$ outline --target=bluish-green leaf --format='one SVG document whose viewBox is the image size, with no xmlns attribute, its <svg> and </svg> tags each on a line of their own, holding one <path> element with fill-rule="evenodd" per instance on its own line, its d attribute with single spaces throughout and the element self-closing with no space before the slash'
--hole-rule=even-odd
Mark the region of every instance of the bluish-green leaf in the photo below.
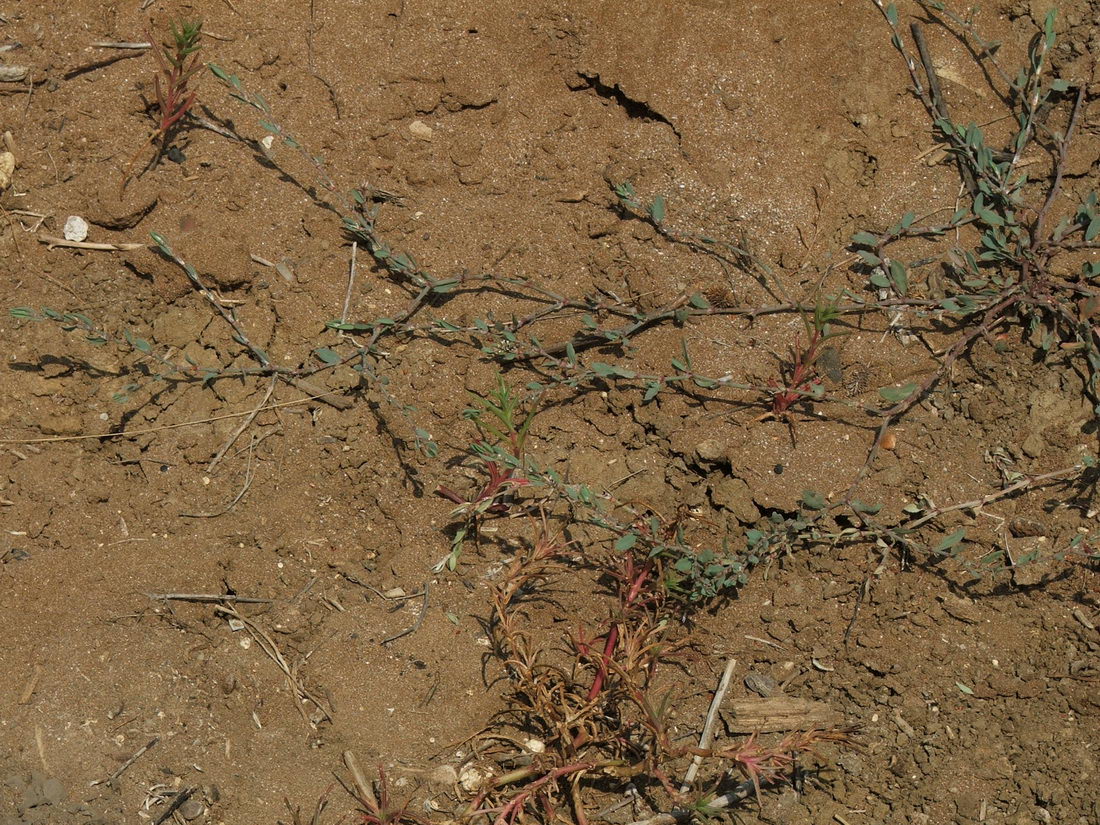
<svg viewBox="0 0 1100 825">
<path fill-rule="evenodd" d="M 805 490 L 802 494 L 802 504 L 809 509 L 816 510 L 824 509 L 826 505 L 826 501 L 823 495 L 815 491 L 809 490 Z"/>
<path fill-rule="evenodd" d="M 621 552 L 631 549 L 636 543 L 638 538 L 637 534 L 631 532 L 621 536 L 614 542 L 614 550 Z"/>
<path fill-rule="evenodd" d="M 665 199 L 662 195 L 658 195 L 654 199 L 650 207 L 650 216 L 654 223 L 658 224 L 663 223 L 666 212 L 666 203 Z"/>
<path fill-rule="evenodd" d="M 913 383 L 908 383 L 898 387 L 884 387 L 879 389 L 880 396 L 887 401 L 894 402 L 900 402 L 908 398 L 917 388 L 917 384 Z"/>
<path fill-rule="evenodd" d="M 698 309 L 704 310 L 710 308 L 710 304 L 705 297 L 700 293 L 693 293 L 689 299 L 691 304 Z"/>
<path fill-rule="evenodd" d="M 891 259 L 889 267 L 890 280 L 896 290 L 901 295 L 907 294 L 908 282 L 906 268 L 899 260 Z"/>
<path fill-rule="evenodd" d="M 1089 223 L 1084 232 L 1084 238 L 1086 242 L 1090 242 L 1100 234 L 1100 216 L 1094 216 Z"/>
<path fill-rule="evenodd" d="M 960 528 L 944 538 L 933 548 L 932 552 L 938 554 L 947 551 L 961 542 L 965 536 L 966 528 Z"/>
</svg>

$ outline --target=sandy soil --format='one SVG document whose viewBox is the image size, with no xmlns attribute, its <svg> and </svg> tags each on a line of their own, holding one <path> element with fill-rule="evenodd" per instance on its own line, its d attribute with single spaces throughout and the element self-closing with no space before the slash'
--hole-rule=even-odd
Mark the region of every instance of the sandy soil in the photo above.
<svg viewBox="0 0 1100 825">
<path fill-rule="evenodd" d="M 338 190 L 379 191 L 378 232 L 438 278 L 483 273 L 529 280 L 559 295 L 618 297 L 648 312 L 700 291 L 714 307 L 776 303 L 753 277 L 623 214 L 611 186 L 628 180 L 643 198 L 666 196 L 669 227 L 750 245 L 794 301 L 867 285 L 848 244 L 854 231 L 885 228 L 906 211 L 954 210 L 959 175 L 942 157 L 881 15 L 870 0 L 776 4 L 721 0 L 504 3 L 324 0 L 279 4 L 239 0 L 138 4 L 7 0 L 0 12 L 1 67 L 26 66 L 25 78 L 0 83 L 0 131 L 10 131 L 18 167 L 1 199 L 0 274 L 4 304 L 83 313 L 112 338 L 100 347 L 56 324 L 0 317 L 0 823 L 157 821 L 185 788 L 192 794 L 173 817 L 216 823 L 307 822 L 351 749 L 364 765 L 386 764 L 398 795 L 446 820 L 465 792 L 438 780 L 441 765 L 462 769 L 503 706 L 504 674 L 485 636 L 491 584 L 531 530 L 519 519 L 468 543 L 455 570 L 432 571 L 451 549 L 453 504 L 433 492 L 442 484 L 467 493 L 482 481 L 465 450 L 477 434 L 462 411 L 502 375 L 515 388 L 546 375 L 494 357 L 492 323 L 537 310 L 528 293 L 470 282 L 419 307 L 416 331 L 383 339 L 370 378 L 345 367 L 320 373 L 306 386 L 249 375 L 210 382 L 163 376 L 163 360 L 220 369 L 256 366 L 221 316 L 149 239 L 159 232 L 236 314 L 248 339 L 280 366 L 317 365 L 316 347 L 349 347 L 325 322 L 343 315 L 352 249 L 315 168 L 278 140 L 267 152 L 201 127 L 196 116 L 262 140 L 256 115 L 206 72 L 196 82 L 200 101 L 157 163 L 146 151 L 120 197 L 122 171 L 151 128 L 152 57 L 92 44 L 143 40 L 147 21 L 202 17 L 204 56 L 265 97 L 275 121 L 318 157 Z M 1003 554 L 1058 547 L 1095 528 L 1094 478 L 1087 475 L 937 518 L 925 540 L 969 528 L 956 557 L 898 556 L 866 542 L 821 542 L 772 560 L 690 622 L 691 650 L 674 677 L 676 735 L 696 737 L 726 660 L 738 660 L 731 698 L 764 684 L 823 704 L 860 731 L 861 751 L 824 750 L 817 771 L 738 810 L 741 821 L 797 823 L 1100 823 L 1097 568 L 1053 559 L 1006 571 Z M 759 393 L 665 392 L 649 404 L 631 381 L 551 388 L 530 435 L 529 453 L 567 478 L 692 527 L 692 541 L 740 547 L 760 524 L 797 513 L 805 491 L 840 496 L 863 467 L 877 428 L 878 389 L 922 379 L 956 330 L 908 316 L 920 337 L 897 336 L 879 311 L 850 318 L 822 402 L 794 426 L 762 418 Z M 1015 478 L 1059 470 L 1097 447 L 1097 427 L 1080 369 L 1069 357 L 1038 355 L 1026 329 L 1005 327 L 958 359 L 944 385 L 903 419 L 864 479 L 859 496 L 895 518 L 911 503 L 979 500 Z M 610 346 L 592 356 L 642 373 L 666 371 L 687 344 L 699 372 L 765 386 L 803 325 L 796 313 L 653 324 L 626 350 Z M 1096 186 L 1100 148 L 1100 3 L 1068 0 L 1059 16 L 1055 72 L 1087 84 L 1085 111 L 1066 175 L 1066 202 Z M 962 40 L 929 21 L 924 24 L 957 120 L 986 123 L 1006 113 Z M 554 600 L 529 631 L 553 649 L 571 625 L 598 625 L 610 609 L 601 590 L 581 574 L 556 579 Z M 364 322 L 399 315 L 415 293 L 359 251 L 346 319 Z M 1046 3 L 981 2 L 980 24 L 1009 66 L 1022 64 Z M 88 219 L 88 241 L 144 245 L 121 253 L 47 246 L 71 214 Z M 560 313 L 532 328 L 548 347 L 580 328 L 580 313 Z M 224 604 L 157 598 L 179 593 L 233 594 L 266 602 L 229 604 L 249 623 L 230 622 Z M 355 804 L 338 785 L 320 822 L 334 822 Z M 622 823 L 653 813 L 644 799 L 607 816 Z M 622 796 L 614 785 L 592 790 L 591 813 Z M 270 651 L 276 650 L 312 699 L 297 696 Z M 149 343 L 150 355 L 126 343 L 126 332 Z M 155 740 L 113 783 L 102 783 Z M 438 450 L 417 449 L 418 428 Z"/>
</svg>

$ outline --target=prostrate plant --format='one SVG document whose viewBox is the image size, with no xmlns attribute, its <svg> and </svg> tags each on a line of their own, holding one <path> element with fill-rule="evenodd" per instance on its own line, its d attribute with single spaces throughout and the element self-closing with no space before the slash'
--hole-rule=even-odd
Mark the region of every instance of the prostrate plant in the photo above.
<svg viewBox="0 0 1100 825">
<path fill-rule="evenodd" d="M 1024 318 L 1046 353 L 1059 344 L 1061 349 L 1085 354 L 1089 391 L 1095 394 L 1100 360 L 1097 350 L 1100 333 L 1090 321 L 1100 301 L 1096 280 L 1100 275 L 1100 259 L 1084 260 L 1077 275 L 1054 275 L 1054 260 L 1065 254 L 1100 249 L 1100 215 L 1096 191 L 1087 194 L 1073 213 L 1062 216 L 1052 231 L 1050 223 L 1062 186 L 1067 155 L 1077 127 L 1085 86 L 1062 79 L 1047 79 L 1048 55 L 1056 43 L 1054 9 L 1047 14 L 1041 36 L 1031 45 L 1028 64 L 1011 82 L 1003 96 L 1015 104 L 1016 129 L 1004 147 L 990 146 L 982 129 L 975 124 L 959 124 L 941 115 L 941 107 L 921 80 L 900 32 L 896 6 L 875 1 L 894 30 L 893 43 L 905 59 L 916 93 L 952 152 L 972 175 L 975 189 L 963 196 L 967 202 L 944 224 L 922 224 L 911 211 L 886 232 L 860 232 L 852 239 L 871 270 L 871 285 L 907 295 L 920 291 L 937 301 L 935 314 L 960 319 L 965 333 L 949 350 L 939 370 L 919 387 L 915 386 L 890 413 L 893 417 L 914 405 L 968 346 L 1004 321 Z M 1023 155 L 1041 138 L 1051 147 L 1053 173 L 1049 181 L 1034 183 L 1019 168 Z M 890 247 L 902 240 L 923 240 L 928 245 L 916 262 L 907 263 L 890 255 Z M 919 269 L 937 265 L 945 282 L 938 292 L 931 277 L 921 284 L 913 276 Z M 962 228 L 976 230 L 976 245 L 941 243 L 953 232 L 960 237 L 975 237 Z M 1068 105 L 1063 128 L 1052 128 L 1046 124 L 1060 106 Z M 931 10 L 946 11 L 942 3 L 922 3 Z M 968 37 L 974 29 L 968 23 L 963 32 Z"/>
<path fill-rule="evenodd" d="M 172 21 L 169 27 L 170 43 L 158 43 L 150 28 L 146 32 L 158 65 L 153 79 L 154 83 L 156 126 L 138 148 L 124 169 L 120 185 L 120 197 L 130 177 L 134 166 L 147 145 L 152 142 L 156 144 L 155 161 L 165 149 L 171 132 L 189 112 L 196 101 L 196 93 L 189 85 L 193 77 L 202 65 L 197 55 L 201 47 L 202 21 Z"/>
<path fill-rule="evenodd" d="M 1100 261 L 1094 251 L 1100 249 L 1100 213 L 1096 191 L 1087 193 L 1076 208 L 1056 219 L 1068 155 L 1079 122 L 1085 91 L 1083 83 L 1049 77 L 1050 55 L 1056 43 L 1054 9 L 1046 14 L 1042 31 L 1029 48 L 1027 65 L 1013 78 L 1000 68 L 993 45 L 978 36 L 971 20 L 949 11 L 943 3 L 920 0 L 926 11 L 945 17 L 961 29 L 960 37 L 974 42 L 977 59 L 989 62 L 1006 86 L 998 95 L 1011 104 L 1015 127 L 1007 141 L 993 146 L 980 126 L 950 119 L 919 23 L 910 27 L 920 55 L 919 63 L 909 51 L 895 4 L 874 0 L 893 32 L 892 42 L 908 68 L 913 91 L 963 172 L 963 203 L 945 223 L 927 223 L 910 211 L 886 231 L 856 233 L 852 242 L 870 272 L 870 285 L 878 291 L 926 302 L 926 308 L 913 304 L 919 316 L 955 320 L 961 333 L 945 351 L 938 367 L 921 382 L 879 391 L 891 406 L 881 411 L 881 426 L 864 468 L 849 490 L 849 498 L 871 465 L 887 431 L 944 379 L 957 359 L 1001 324 L 1024 323 L 1045 358 L 1059 352 L 1084 355 L 1085 390 L 1100 414 L 1100 328 L 1094 317 L 1100 306 Z M 1047 152 L 1052 160 L 1050 177 L 1035 182 L 1020 168 L 1025 154 L 1034 149 Z M 905 261 L 893 254 L 894 246 L 904 240 L 919 256 Z M 1067 261 L 1078 261 L 1079 271 L 1070 275 Z M 923 65 L 928 82 L 923 81 L 918 68 Z M 1049 125 L 1057 117 L 1061 126 Z"/>
<path fill-rule="evenodd" d="M 567 547 L 549 534 L 545 513 L 535 526 L 535 540 L 514 557 L 493 590 L 492 649 L 503 665 L 512 685 L 506 717 L 526 739 L 524 751 L 510 751 L 493 744 L 479 752 L 497 765 L 467 805 L 460 822 L 490 816 L 494 825 L 510 825 L 529 816 L 548 822 L 558 818 L 560 807 L 569 806 L 574 822 L 587 824 L 586 790 L 593 787 L 609 791 L 632 784 L 647 795 L 662 791 L 676 809 L 705 814 L 718 795 L 730 791 L 731 773 L 746 777 L 759 795 L 761 787 L 790 777 L 800 755 L 813 752 L 821 742 L 852 746 L 851 730 L 809 731 L 766 744 L 758 738 L 703 748 L 684 744 L 672 736 L 667 723 L 668 711 L 677 699 L 674 687 L 655 694 L 663 668 L 680 657 L 688 643 L 659 572 L 660 563 L 635 542 L 619 543 L 609 551 L 586 547 L 583 557 L 598 578 L 608 583 L 614 605 L 608 618 L 593 629 L 579 623 L 563 640 L 564 661 L 536 646 L 524 626 L 528 602 L 539 599 L 539 589 L 568 568 Z M 682 795 L 671 773 L 691 756 L 711 760 L 715 768 L 706 791 L 694 786 Z M 517 741 L 514 737 L 492 736 L 493 743 Z"/>
</svg>

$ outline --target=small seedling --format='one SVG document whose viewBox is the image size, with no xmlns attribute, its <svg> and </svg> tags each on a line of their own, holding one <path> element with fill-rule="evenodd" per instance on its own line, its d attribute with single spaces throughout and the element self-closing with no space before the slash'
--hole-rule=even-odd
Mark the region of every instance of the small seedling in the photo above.
<svg viewBox="0 0 1100 825">
<path fill-rule="evenodd" d="M 458 505 L 452 512 L 452 516 L 463 516 L 467 522 L 456 529 L 450 553 L 437 567 L 437 572 L 445 567 L 454 570 L 467 537 L 476 532 L 478 520 L 487 515 L 507 513 L 509 507 L 506 496 L 517 488 L 529 483 L 523 473 L 525 466 L 526 439 L 531 425 L 539 411 L 537 407 L 525 410 L 526 404 L 507 385 L 499 374 L 496 387 L 484 396 L 470 393 L 474 405 L 464 411 L 464 417 L 473 422 L 482 438 L 471 445 L 470 451 L 483 465 L 489 477 L 480 490 L 473 497 L 465 498 L 451 488 L 440 485 L 436 493 Z"/>
<path fill-rule="evenodd" d="M 772 419 L 784 421 L 791 431 L 792 443 L 795 439 L 794 425 L 791 415 L 791 408 L 799 401 L 820 399 L 824 393 L 824 385 L 817 365 L 827 347 L 825 343 L 845 333 L 835 331 L 831 325 L 840 315 L 837 303 L 831 300 L 824 300 L 816 304 L 812 313 L 803 313 L 802 318 L 805 329 L 805 338 L 799 333 L 789 350 L 790 362 L 780 380 L 773 379 L 768 383 L 772 390 L 771 408 L 760 420 Z"/>
<path fill-rule="evenodd" d="M 156 44 L 151 30 L 147 30 L 147 37 L 154 45 L 153 52 L 158 64 L 154 80 L 156 126 L 133 155 L 125 168 L 120 186 L 120 197 L 139 157 L 150 143 L 156 143 L 155 161 L 164 150 L 171 132 L 189 112 L 196 100 L 196 92 L 188 85 L 201 64 L 197 54 L 201 47 L 201 21 L 181 21 L 178 25 L 175 21 L 170 24 L 171 43 Z"/>
</svg>

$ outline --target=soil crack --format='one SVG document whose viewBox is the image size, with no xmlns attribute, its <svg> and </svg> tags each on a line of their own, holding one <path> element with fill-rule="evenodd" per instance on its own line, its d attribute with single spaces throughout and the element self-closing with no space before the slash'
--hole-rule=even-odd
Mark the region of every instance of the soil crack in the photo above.
<svg viewBox="0 0 1100 825">
<path fill-rule="evenodd" d="M 590 89 L 601 97 L 612 101 L 619 105 L 629 117 L 639 119 L 655 121 L 663 123 L 670 127 L 679 142 L 681 138 L 680 132 L 675 124 L 645 101 L 633 98 L 624 91 L 619 83 L 609 84 L 601 80 L 600 75 L 596 73 L 577 72 L 578 76 L 586 82 L 587 86 L 582 86 L 577 90 Z"/>
</svg>

